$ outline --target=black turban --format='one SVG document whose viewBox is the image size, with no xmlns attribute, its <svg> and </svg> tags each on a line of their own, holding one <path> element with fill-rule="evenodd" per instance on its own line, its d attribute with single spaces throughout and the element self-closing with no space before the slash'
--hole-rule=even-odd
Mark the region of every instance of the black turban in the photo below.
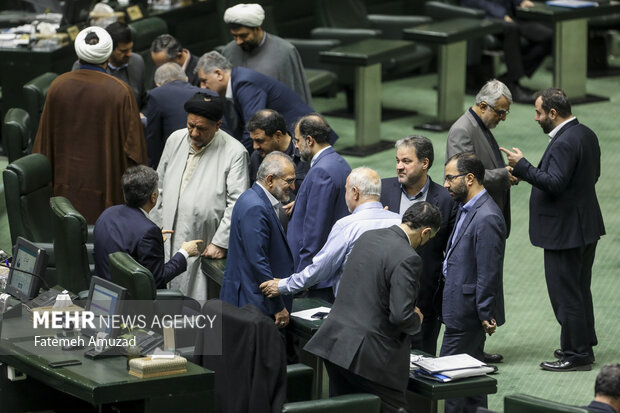
<svg viewBox="0 0 620 413">
<path fill-rule="evenodd" d="M 223 110 L 223 98 L 200 92 L 198 92 L 190 98 L 184 105 L 185 112 L 204 117 L 213 121 L 218 121 L 222 118 Z"/>
</svg>

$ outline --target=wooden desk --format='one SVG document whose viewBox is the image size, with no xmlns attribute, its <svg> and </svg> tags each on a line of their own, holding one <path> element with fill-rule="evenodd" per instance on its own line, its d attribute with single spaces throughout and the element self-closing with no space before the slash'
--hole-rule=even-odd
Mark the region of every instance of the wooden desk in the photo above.
<svg viewBox="0 0 620 413">
<path fill-rule="evenodd" d="M 418 129 L 440 131 L 448 130 L 454 121 L 462 115 L 464 102 L 465 90 L 467 41 L 473 39 L 481 37 L 487 34 L 500 32 L 502 28 L 501 23 L 484 20 L 469 18 L 455 18 L 422 25 L 403 30 L 403 35 L 405 39 L 438 45 L 438 81 L 437 120 L 414 126 Z"/>
<path fill-rule="evenodd" d="M 393 147 L 393 142 L 381 141 L 380 137 L 381 111 L 381 63 L 404 52 L 411 50 L 414 46 L 411 42 L 405 41 L 372 38 L 320 52 L 320 58 L 322 62 L 339 65 L 346 65 L 355 67 L 355 145 L 338 151 L 343 154 L 355 156 L 363 156 Z"/>
<path fill-rule="evenodd" d="M 57 348 L 53 351 L 34 346 L 33 335 L 55 334 L 53 330 L 33 329 L 28 314 L 22 318 L 3 319 L 0 343 L 0 361 L 3 365 L 0 374 L 0 411 L 6 413 L 53 409 L 57 411 L 67 411 L 75 407 L 79 411 L 101 411 L 108 405 L 118 404 L 124 407 L 120 411 L 147 412 L 162 412 L 181 411 L 214 412 L 214 372 L 188 362 L 188 373 L 149 379 L 139 379 L 128 374 L 126 357 L 115 357 L 92 361 L 83 356 L 85 350 L 63 351 Z M 28 375 L 24 381 L 9 381 L 5 372 L 8 365 Z M 81 365 L 58 368 L 48 367 L 49 361 L 75 359 L 82 361 Z"/>
<path fill-rule="evenodd" d="M 572 104 L 586 103 L 605 100 L 609 98 L 587 94 L 586 88 L 587 70 L 587 58 L 588 18 L 612 14 L 620 12 L 620 2 L 613 1 L 607 4 L 599 3 L 598 7 L 579 8 L 575 9 L 549 6 L 543 3 L 535 2 L 535 6 L 531 8 L 517 8 L 516 17 L 520 19 L 539 21 L 551 24 L 554 28 L 554 34 L 553 55 L 554 59 L 553 82 L 553 87 L 563 89 Z"/>
</svg>

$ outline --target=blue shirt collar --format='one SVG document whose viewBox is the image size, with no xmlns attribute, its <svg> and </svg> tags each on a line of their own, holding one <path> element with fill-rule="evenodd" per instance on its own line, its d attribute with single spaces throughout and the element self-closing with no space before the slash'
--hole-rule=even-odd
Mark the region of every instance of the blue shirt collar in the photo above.
<svg viewBox="0 0 620 413">
<path fill-rule="evenodd" d="M 98 71 L 105 73 L 106 73 L 105 69 L 104 69 L 100 66 L 85 63 L 80 66 L 80 69 L 84 69 Z"/>
<path fill-rule="evenodd" d="M 378 201 L 369 201 L 358 205 L 352 213 L 353 214 L 357 213 L 364 210 L 371 209 L 375 209 L 379 208 L 379 209 L 383 208 L 383 205 Z"/>
<path fill-rule="evenodd" d="M 413 201 L 414 200 L 422 197 L 428 190 L 430 186 L 430 179 L 427 177 L 426 181 L 424 185 L 418 193 L 413 196 L 410 196 L 407 191 L 403 184 L 400 184 L 401 189 L 402 193 L 406 196 L 409 201 Z"/>
<path fill-rule="evenodd" d="M 481 196 L 487 192 L 486 189 L 484 189 L 481 191 L 475 196 L 471 199 L 465 204 L 461 207 L 464 212 L 468 212 L 473 206 Z"/>
</svg>

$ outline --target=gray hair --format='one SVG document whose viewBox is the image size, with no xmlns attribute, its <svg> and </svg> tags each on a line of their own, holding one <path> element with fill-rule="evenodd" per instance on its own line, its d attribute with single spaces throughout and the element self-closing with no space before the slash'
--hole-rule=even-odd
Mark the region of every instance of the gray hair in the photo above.
<svg viewBox="0 0 620 413">
<path fill-rule="evenodd" d="M 211 73 L 218 69 L 225 71 L 233 68 L 233 66 L 229 59 L 228 59 L 216 51 L 204 53 L 197 63 L 194 73 L 197 73 L 201 70 L 206 73 Z"/>
<path fill-rule="evenodd" d="M 501 97 L 505 96 L 509 103 L 512 104 L 512 95 L 509 89 L 505 84 L 500 81 L 496 79 L 492 79 L 487 82 L 480 90 L 476 96 L 475 100 L 475 104 L 478 105 L 483 102 L 485 102 L 493 107 Z"/>
<path fill-rule="evenodd" d="M 349 188 L 355 187 L 359 190 L 361 197 L 379 198 L 381 194 L 381 181 L 378 173 L 372 169 L 364 166 L 353 169 L 349 175 Z"/>
<path fill-rule="evenodd" d="M 178 80 L 186 81 L 187 77 L 184 71 L 181 66 L 173 62 L 169 62 L 162 65 L 155 71 L 154 78 L 154 82 L 158 85 L 162 86 L 170 82 Z"/>
<path fill-rule="evenodd" d="M 264 182 L 269 175 L 280 176 L 283 170 L 285 163 L 288 163 L 294 167 L 292 159 L 287 155 L 282 152 L 278 151 L 274 151 L 266 155 L 259 167 L 257 174 L 257 181 Z"/>
</svg>

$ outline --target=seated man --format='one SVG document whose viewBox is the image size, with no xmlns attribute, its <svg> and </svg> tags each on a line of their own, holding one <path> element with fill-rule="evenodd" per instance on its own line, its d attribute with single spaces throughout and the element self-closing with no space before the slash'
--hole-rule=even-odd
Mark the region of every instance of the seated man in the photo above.
<svg viewBox="0 0 620 413">
<path fill-rule="evenodd" d="M 108 61 L 106 72 L 111 75 L 127 83 L 131 88 L 136 99 L 139 109 L 145 102 L 146 93 L 144 85 L 144 62 L 142 57 L 138 54 L 132 54 L 133 42 L 133 36 L 131 30 L 126 23 L 116 22 L 104 27 L 111 37 L 113 42 L 113 49 Z M 81 65 L 79 61 L 76 61 L 71 70 L 79 70 Z"/>
<path fill-rule="evenodd" d="M 170 62 L 176 63 L 183 68 L 191 85 L 198 86 L 199 84 L 198 78 L 195 72 L 195 68 L 198 61 L 198 57 L 191 55 L 189 50 L 182 47 L 181 43 L 172 36 L 168 34 L 164 34 L 157 37 L 151 44 L 151 57 L 156 67 L 158 67 L 165 63 Z"/>
<path fill-rule="evenodd" d="M 242 67 L 234 67 L 230 61 L 216 51 L 212 51 L 205 54 L 200 58 L 196 67 L 196 71 L 200 80 L 200 86 L 214 91 L 224 98 L 232 99 L 233 107 L 224 115 L 228 125 L 232 128 L 235 120 L 228 122 L 232 112 L 240 120 L 239 124 L 244 128 L 235 128 L 233 134 L 251 153 L 252 145 L 249 133 L 244 127 L 252 116 L 259 110 L 268 108 L 277 111 L 284 117 L 288 130 L 294 130 L 294 126 L 298 119 L 315 111 L 301 99 L 302 98 L 284 84 L 253 70 Z M 331 130 L 329 136 L 329 143 L 333 144 L 339 137 Z"/>
<path fill-rule="evenodd" d="M 228 58 L 234 66 L 242 66 L 259 72 L 275 79 L 285 84 L 302 98 L 306 103 L 311 104 L 311 92 L 305 74 L 301 58 L 296 48 L 289 42 L 277 36 L 264 31 L 262 25 L 266 13 L 260 4 L 238 4 L 227 9 L 224 14 L 224 21 L 229 27 L 234 40 L 228 43 L 222 51 L 222 55 Z"/>
<path fill-rule="evenodd" d="M 620 364 L 609 364 L 602 367 L 596 378 L 595 387 L 595 398 L 589 405 L 583 407 L 594 413 L 620 413 Z"/>
<path fill-rule="evenodd" d="M 155 206 L 158 196 L 158 175 L 156 171 L 148 167 L 142 165 L 129 168 L 123 175 L 121 182 L 126 204 L 113 206 L 105 210 L 97 220 L 94 230 L 94 248 L 95 270 L 96 275 L 106 279 L 110 280 L 108 257 L 111 253 L 121 251 L 128 253 L 138 262 L 153 273 L 157 288 L 165 288 L 166 283 L 186 270 L 188 256 L 196 256 L 199 252 L 199 245 L 203 241 L 197 240 L 183 242 L 180 249 L 168 262 L 164 264 L 164 241 L 161 229 L 150 220 L 148 213 Z"/>
</svg>

